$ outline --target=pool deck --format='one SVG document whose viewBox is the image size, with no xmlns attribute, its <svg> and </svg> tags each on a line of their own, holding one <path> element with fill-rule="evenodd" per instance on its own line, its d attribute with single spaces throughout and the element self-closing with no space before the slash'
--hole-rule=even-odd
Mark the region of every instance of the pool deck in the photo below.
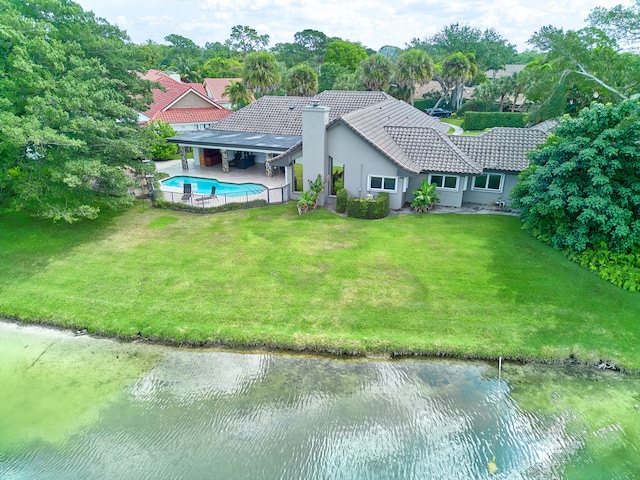
<svg viewBox="0 0 640 480">
<path fill-rule="evenodd" d="M 209 167 L 194 165 L 193 159 L 188 159 L 189 170 L 182 170 L 181 160 L 172 160 L 159 162 L 155 162 L 157 172 L 163 172 L 173 176 L 183 175 L 215 179 L 221 182 L 236 183 L 254 183 L 261 184 L 268 188 L 278 188 L 285 185 L 285 176 L 279 169 L 275 169 L 273 177 L 267 177 L 265 171 L 264 164 L 258 164 L 246 169 L 239 169 L 231 167 L 229 173 L 223 173 L 221 164 Z"/>
<path fill-rule="evenodd" d="M 157 171 L 165 173 L 172 177 L 181 175 L 213 179 L 223 182 L 239 184 L 246 183 L 252 183 L 264 185 L 269 190 L 261 193 L 242 196 L 208 195 L 196 194 L 185 196 L 180 188 L 172 187 L 161 187 L 164 200 L 176 203 L 185 203 L 199 208 L 212 207 L 217 207 L 227 203 L 234 203 L 255 200 L 264 200 L 268 203 L 280 203 L 289 200 L 288 189 L 282 188 L 286 185 L 284 173 L 275 168 L 273 177 L 267 177 L 263 164 L 258 164 L 246 169 L 239 169 L 231 167 L 229 173 L 223 173 L 221 164 L 210 167 L 195 165 L 193 159 L 189 159 L 189 169 L 184 171 L 180 160 L 173 160 L 154 163 Z"/>
</svg>

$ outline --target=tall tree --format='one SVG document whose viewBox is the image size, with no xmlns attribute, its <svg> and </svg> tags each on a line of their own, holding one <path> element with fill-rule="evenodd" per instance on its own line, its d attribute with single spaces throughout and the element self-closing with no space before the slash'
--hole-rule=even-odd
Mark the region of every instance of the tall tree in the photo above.
<svg viewBox="0 0 640 480">
<path fill-rule="evenodd" d="M 403 51 L 400 47 L 385 45 L 379 49 L 377 53 L 378 53 L 395 62 Z"/>
<path fill-rule="evenodd" d="M 494 29 L 488 29 L 483 32 L 476 28 L 456 23 L 444 27 L 441 31 L 429 38 L 422 40 L 415 38 L 411 41 L 411 46 L 425 50 L 434 58 L 436 62 L 440 62 L 450 55 L 458 52 L 475 54 L 476 62 L 480 69 L 484 71 L 493 68 L 501 68 L 512 60 L 516 53 L 516 47 L 510 44 Z"/>
<path fill-rule="evenodd" d="M 346 68 L 351 73 L 355 72 L 361 61 L 367 58 L 367 52 L 360 44 L 341 40 L 336 40 L 329 43 L 325 57 L 325 62 L 336 64 Z"/>
<path fill-rule="evenodd" d="M 201 68 L 202 73 L 204 77 L 213 78 L 232 78 L 241 77 L 243 73 L 243 64 L 239 58 L 225 58 L 225 57 L 217 55 L 208 59 Z"/>
<path fill-rule="evenodd" d="M 367 90 L 376 91 L 385 91 L 389 85 L 394 73 L 393 62 L 384 56 L 376 53 L 361 62 L 360 74 L 363 84 Z"/>
<path fill-rule="evenodd" d="M 318 90 L 318 75 L 312 67 L 306 64 L 300 64 L 293 67 L 287 71 L 286 91 L 287 95 L 298 96 L 312 96 L 316 94 Z"/>
<path fill-rule="evenodd" d="M 505 75 L 500 77 L 493 81 L 498 91 L 499 111 L 502 112 L 504 108 L 504 105 L 507 100 L 509 95 L 512 94 L 515 89 L 515 78 L 509 75 Z"/>
<path fill-rule="evenodd" d="M 610 9 L 606 9 L 602 7 L 598 7 L 593 10 L 589 16 L 588 19 L 592 26 L 602 29 L 610 36 L 636 50 L 640 49 L 640 0 L 635 0 L 634 5 L 627 7 L 620 5 L 614 7 Z"/>
<path fill-rule="evenodd" d="M 231 49 L 242 52 L 244 58 L 247 54 L 265 47 L 269 44 L 269 34 L 260 34 L 254 29 L 248 26 L 237 25 L 232 28 L 230 38 L 224 43 Z"/>
<path fill-rule="evenodd" d="M 325 57 L 330 40 L 325 33 L 316 30 L 306 29 L 302 31 L 294 33 L 294 43 L 298 45 L 307 51 L 309 55 L 309 57 L 306 62 L 319 68 L 320 65 L 325 62 Z"/>
<path fill-rule="evenodd" d="M 256 99 L 279 88 L 281 84 L 282 77 L 277 64 L 275 57 L 271 54 L 265 51 L 251 52 L 247 55 L 244 63 L 243 78 L 246 87 L 251 90 Z"/>
<path fill-rule="evenodd" d="M 427 83 L 433 78 L 433 62 L 431 58 L 425 51 L 413 48 L 404 52 L 399 56 L 396 71 L 395 79 L 399 86 L 409 88 L 410 92 L 410 104 L 414 106 L 414 93 L 416 85 Z"/>
<path fill-rule="evenodd" d="M 546 55 L 545 59 L 536 70 L 538 74 L 533 83 L 545 98 L 536 98 L 540 102 L 539 109 L 557 112 L 561 110 L 560 106 L 572 101 L 571 107 L 576 111 L 588 105 L 596 99 L 601 102 L 619 102 L 640 91 L 640 56 L 629 52 L 620 52 L 616 42 L 606 36 L 605 32 L 595 29 L 586 29 L 565 32 L 561 29 L 548 26 L 535 33 L 528 42 Z M 527 97 L 536 100 L 534 89 L 530 88 L 527 92 Z M 579 109 L 575 108 L 575 101 L 579 101 Z M 549 108 L 552 101 L 556 103 L 555 107 Z"/>
<path fill-rule="evenodd" d="M 577 118 L 565 117 L 545 145 L 532 155 L 530 167 L 521 175 L 521 179 L 512 192 L 516 205 L 522 212 L 521 219 L 534 235 L 558 248 L 579 251 L 591 248 L 603 248 L 618 252 L 631 252 L 640 245 L 640 138 L 640 103 L 633 101 L 623 101 L 616 105 L 604 105 L 597 103 L 581 111 Z"/>
<path fill-rule="evenodd" d="M 142 128 L 151 130 L 149 135 L 153 140 L 151 147 L 151 155 L 153 159 L 168 159 L 178 152 L 178 145 L 174 143 L 167 143 L 166 138 L 177 135 L 177 133 L 170 124 L 160 121 L 153 121 Z"/>
<path fill-rule="evenodd" d="M 517 51 L 515 45 L 509 44 L 495 29 L 491 28 L 484 31 L 476 48 L 470 51 L 475 52 L 475 57 L 476 61 L 483 71 L 490 70 L 499 70 L 504 68 L 506 64 L 513 62 L 515 60 Z"/>
<path fill-rule="evenodd" d="M 459 109 L 462 103 L 465 83 L 472 79 L 476 70 L 474 59 L 472 54 L 465 54 L 458 52 L 447 57 L 442 63 L 439 74 L 441 85 L 445 85 L 450 95 L 450 104 L 454 110 Z"/>
<path fill-rule="evenodd" d="M 145 131 L 137 127 L 137 111 L 143 111 L 151 100 L 150 83 L 142 80 L 135 72 L 145 63 L 141 50 L 131 43 L 125 33 L 89 12 L 84 12 L 78 4 L 65 0 L 36 0 L 30 1 L 0 0 L 0 169 L 0 191 L 5 205 L 47 218 L 72 222 L 84 218 L 95 218 L 102 208 L 115 208 L 132 203 L 133 199 L 128 193 L 127 169 L 142 169 L 139 159 L 149 156 L 150 139 Z"/>
<path fill-rule="evenodd" d="M 302 46 L 296 43 L 277 43 L 271 50 L 278 62 L 284 64 L 287 68 L 291 68 L 296 65 L 307 62 L 315 64 L 315 60 L 311 60 L 311 54 Z"/>
<path fill-rule="evenodd" d="M 331 90 L 335 88 L 338 78 L 345 74 L 349 74 L 349 69 L 341 65 L 331 62 L 325 62 L 321 67 L 320 71 L 319 80 L 319 91 Z"/>
</svg>

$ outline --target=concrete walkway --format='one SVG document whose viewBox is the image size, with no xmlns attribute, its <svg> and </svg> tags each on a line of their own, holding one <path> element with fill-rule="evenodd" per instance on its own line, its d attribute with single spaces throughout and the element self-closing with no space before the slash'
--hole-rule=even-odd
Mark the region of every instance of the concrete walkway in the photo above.
<svg viewBox="0 0 640 480">
<path fill-rule="evenodd" d="M 462 128 L 452 124 L 448 124 L 454 129 L 454 132 L 450 135 L 462 135 L 464 131 Z"/>
</svg>

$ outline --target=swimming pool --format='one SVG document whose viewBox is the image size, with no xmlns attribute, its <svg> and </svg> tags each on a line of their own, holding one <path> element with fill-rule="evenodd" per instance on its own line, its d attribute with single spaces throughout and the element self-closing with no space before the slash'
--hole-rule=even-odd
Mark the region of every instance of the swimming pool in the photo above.
<svg viewBox="0 0 640 480">
<path fill-rule="evenodd" d="M 178 188 L 182 193 L 184 184 L 191 184 L 192 188 L 192 193 L 196 194 L 207 195 L 211 194 L 212 187 L 216 187 L 215 195 L 228 196 L 239 196 L 259 194 L 267 190 L 264 185 L 252 183 L 244 183 L 240 184 L 221 182 L 215 179 L 186 176 L 175 176 L 161 181 L 162 185 L 166 187 Z"/>
</svg>

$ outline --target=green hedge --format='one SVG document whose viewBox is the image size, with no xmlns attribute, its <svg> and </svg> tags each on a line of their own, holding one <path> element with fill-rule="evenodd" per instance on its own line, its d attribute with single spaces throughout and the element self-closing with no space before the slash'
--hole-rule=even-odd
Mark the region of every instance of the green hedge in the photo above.
<svg viewBox="0 0 640 480">
<path fill-rule="evenodd" d="M 389 212 L 389 195 L 384 192 L 379 193 L 377 198 L 372 199 L 353 197 L 349 198 L 347 202 L 347 216 L 355 218 L 366 219 L 379 219 L 388 216 Z"/>
<path fill-rule="evenodd" d="M 348 195 L 346 189 L 342 188 L 336 192 L 336 213 L 345 213 L 347 209 L 347 205 Z"/>
<path fill-rule="evenodd" d="M 498 127 L 508 127 L 525 128 L 526 114 L 522 113 L 496 112 L 479 112 L 467 111 L 465 114 L 463 128 L 466 130 L 483 130 L 487 128 Z"/>
<path fill-rule="evenodd" d="M 470 100 L 462 104 L 461 108 L 456 111 L 457 115 L 461 116 L 469 111 L 480 112 L 498 112 L 499 107 L 492 101 Z"/>
<path fill-rule="evenodd" d="M 245 202 L 239 202 L 229 203 L 213 207 L 203 207 L 202 205 L 194 204 L 195 205 L 180 203 L 168 202 L 162 199 L 158 199 L 153 202 L 154 207 L 158 208 L 196 213 L 213 213 L 260 207 L 264 207 L 268 205 L 267 201 L 262 199 Z"/>
</svg>

